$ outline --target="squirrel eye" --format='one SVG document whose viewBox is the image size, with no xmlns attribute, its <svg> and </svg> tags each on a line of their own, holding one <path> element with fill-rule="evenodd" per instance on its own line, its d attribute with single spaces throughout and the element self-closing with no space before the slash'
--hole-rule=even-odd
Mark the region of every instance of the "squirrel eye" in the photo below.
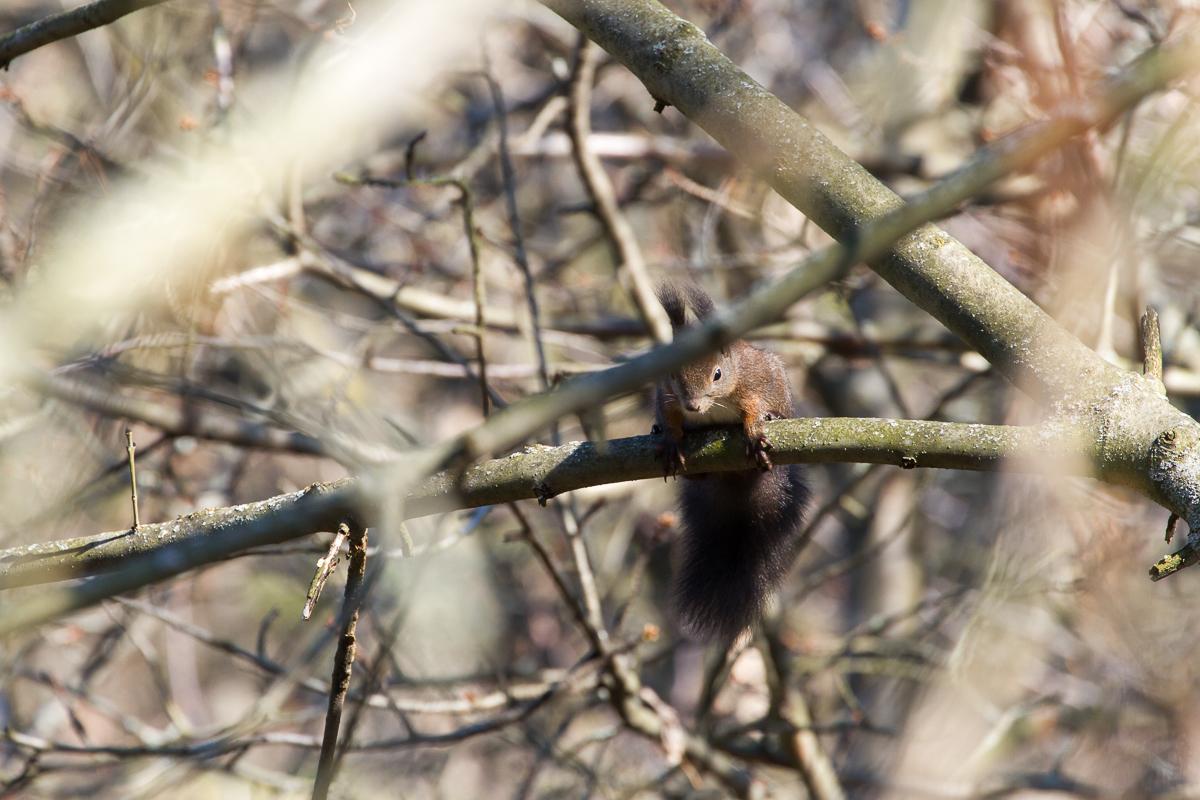
<svg viewBox="0 0 1200 800">
<path fill-rule="evenodd" d="M 722 372 L 719 367 L 715 369 L 713 376 L 713 381 L 715 382 L 720 380 L 722 376 Z"/>
</svg>

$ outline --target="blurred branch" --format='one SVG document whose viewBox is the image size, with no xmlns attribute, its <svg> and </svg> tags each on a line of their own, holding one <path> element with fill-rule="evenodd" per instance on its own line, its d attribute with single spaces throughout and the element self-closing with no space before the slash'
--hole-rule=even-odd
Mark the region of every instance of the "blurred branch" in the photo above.
<svg viewBox="0 0 1200 800">
<path fill-rule="evenodd" d="M 531 549 L 575 619 L 586 635 L 589 631 L 587 612 L 573 594 L 553 562 L 553 558 L 538 538 L 532 526 L 518 505 L 511 503 L 508 508 L 516 518 L 521 530 L 521 536 Z M 597 653 L 603 652 L 597 639 L 593 634 L 592 641 Z"/>
<path fill-rule="evenodd" d="M 122 531 L 0 550 L 0 589 L 49 582 L 129 568 L 132 556 L 156 556 L 154 581 L 256 546 L 282 542 L 320 531 L 335 530 L 342 517 L 359 511 L 362 500 L 352 480 L 348 479 L 250 504 L 196 512 L 168 523 L 143 523 L 138 532 Z M 1062 472 L 1076 467 L 1086 475 L 1091 445 L 1059 427 L 1030 428 L 902 420 L 847 418 L 782 419 L 766 425 L 775 463 L 878 463 L 904 467 L 992 470 L 1008 468 Z M 530 446 L 518 453 L 477 464 L 460 475 L 452 470 L 432 476 L 409 492 L 403 509 L 408 517 L 529 499 L 542 500 L 583 487 L 663 476 L 656 436 L 647 435 L 598 443 L 578 442 L 556 447 Z M 753 468 L 737 431 L 720 430 L 691 435 L 686 442 L 687 475 Z M 1048 451 L 1062 457 L 1051 461 L 1043 457 Z M 311 507 L 312 518 L 301 517 Z"/>
<path fill-rule="evenodd" d="M 66 401 L 105 415 L 145 423 L 173 436 L 190 436 L 244 446 L 316 455 L 330 455 L 330 447 L 312 436 L 228 415 L 180 407 L 115 393 L 112 386 L 93 385 L 55 375 L 30 373 L 27 382 L 34 390 L 44 395 Z"/>
<path fill-rule="evenodd" d="M 92 143 L 85 141 L 70 131 L 34 117 L 28 110 L 25 104 L 11 88 L 6 88 L 2 96 L 7 106 L 21 123 L 30 130 L 55 142 L 71 151 L 93 159 L 106 169 L 116 174 L 136 173 L 140 172 L 139 167 L 130 167 L 115 160 Z"/>
<path fill-rule="evenodd" d="M 776 626 L 764 624 L 764 635 L 759 643 L 765 666 L 772 710 L 790 729 L 783 737 L 785 746 L 790 750 L 805 784 L 814 800 L 844 800 L 846 795 L 839 781 L 836 768 L 823 747 L 815 730 L 810 708 L 802 693 L 793 684 L 789 669 L 791 657 L 780 640 Z"/>
<path fill-rule="evenodd" d="M 399 188 L 405 185 L 453 186 L 459 193 L 462 210 L 464 233 L 467 239 L 472 269 L 474 312 L 472 319 L 475 327 L 476 352 L 479 368 L 479 381 L 481 392 L 482 413 L 485 418 L 489 414 L 493 394 L 488 379 L 488 366 L 485 354 L 486 323 L 485 284 L 482 272 L 479 237 L 475 221 L 475 205 L 473 192 L 466 180 L 455 177 L 438 177 L 416 180 L 409 174 L 403 182 L 384 180 L 363 175 L 356 178 L 345 174 L 336 174 L 335 181 L 352 185 L 377 186 L 387 188 Z M 460 363 L 461 368 L 470 378 L 470 369 L 465 363 Z M 419 136 L 410 143 L 410 154 L 420 140 Z M 397 305 L 394 293 L 388 302 Z M 411 172 L 411 158 L 406 168 Z M 543 360 L 541 366 L 544 372 L 545 365 Z"/>
<path fill-rule="evenodd" d="M 666 342 L 671 340 L 671 328 L 665 312 L 658 302 L 646 270 L 646 264 L 632 227 L 620 209 L 614 189 L 598 156 L 589 149 L 591 89 L 595 78 L 596 63 L 600 50 L 585 38 L 581 38 L 569 87 L 569 105 L 568 128 L 575 162 L 583 182 L 595 205 L 596 212 L 608 238 L 619 258 L 618 268 L 627 277 L 631 294 L 643 320 L 657 342 Z"/>
<path fill-rule="evenodd" d="M 571 671 L 556 669 L 543 670 L 532 676 L 508 675 L 450 682 L 437 681 L 425 688 L 406 680 L 401 687 L 366 693 L 351 690 L 347 698 L 373 708 L 421 714 L 470 715 L 486 711 L 512 707 L 539 697 L 551 689 L 569 688 L 590 691 L 595 687 L 600 664 L 597 658 Z M 287 669 L 283 664 L 246 649 L 160 607 L 129 598 L 117 598 L 118 602 L 156 619 L 175 630 L 270 676 L 283 675 Z M 328 686 L 316 677 L 300 678 L 299 686 L 310 693 L 328 695 Z"/>
<path fill-rule="evenodd" d="M 268 219 L 273 226 L 304 249 L 299 260 L 304 267 L 344 287 L 358 292 L 371 299 L 393 316 L 413 334 L 424 340 L 444 358 L 461 366 L 472 380 L 476 380 L 466 359 L 435 335 L 420 328 L 414 318 L 410 315 L 400 297 L 404 289 L 398 282 L 348 262 L 327 249 L 318 241 L 309 235 L 297 230 L 282 216 L 269 211 Z M 464 225 L 473 223 L 471 194 L 468 186 L 458 179 L 437 177 L 413 182 L 433 186 L 454 186 L 460 193 L 464 210 Z M 371 185 L 395 188 L 401 184 L 381 179 L 337 173 L 334 177 L 338 182 L 350 185 Z M 506 403 L 481 376 L 479 383 L 494 405 L 502 408 Z M 466 306 L 473 321 L 478 314 L 478 306 L 470 302 Z"/>
<path fill-rule="evenodd" d="M 17 748 L 36 752 L 78 756 L 103 755 L 115 758 L 162 757 L 209 759 L 228 754 L 241 754 L 255 746 L 283 746 L 314 750 L 321 749 L 321 739 L 315 736 L 290 732 L 269 732 L 232 736 L 222 730 L 208 736 L 181 736 L 159 743 L 127 746 L 83 745 L 51 740 L 6 728 L 0 735 Z M 429 734 L 415 734 L 405 737 L 375 739 L 351 744 L 349 750 L 353 752 L 392 751 L 404 748 L 444 746 L 494 732 L 524 720 L 553 696 L 558 687 L 553 687 L 528 703 L 504 711 L 489 719 L 465 725 L 443 733 Z"/>
<path fill-rule="evenodd" d="M 165 2 L 165 0 L 97 0 L 92 3 L 38 20 L 0 37 L 0 69 L 7 69 L 13 59 L 40 47 L 108 24 L 130 13 Z"/>
<path fill-rule="evenodd" d="M 549 367 L 542 332 L 543 324 L 535 287 L 535 282 L 525 246 L 516 192 L 515 172 L 512 163 L 508 132 L 508 116 L 502 89 L 492 76 L 485 46 L 483 76 L 487 84 L 497 118 L 498 142 L 497 151 L 500 167 L 505 205 L 513 240 L 513 257 L 523 277 L 527 303 L 530 315 L 530 332 L 539 367 L 543 390 L 550 387 Z"/>
</svg>

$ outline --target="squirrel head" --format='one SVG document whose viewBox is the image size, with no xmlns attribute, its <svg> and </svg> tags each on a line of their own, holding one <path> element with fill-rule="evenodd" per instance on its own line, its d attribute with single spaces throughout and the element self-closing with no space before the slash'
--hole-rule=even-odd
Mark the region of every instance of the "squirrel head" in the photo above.
<svg viewBox="0 0 1200 800">
<path fill-rule="evenodd" d="M 728 349 L 724 349 L 686 365 L 670 376 L 669 385 L 683 407 L 688 412 L 707 414 L 720 399 L 733 393 L 738 382 L 737 366 Z M 672 284 L 663 284 L 658 287 L 657 293 L 676 334 L 687 325 L 686 312 L 689 307 L 696 320 L 703 320 L 712 314 L 714 307 L 711 297 L 697 286 L 690 285 L 682 289 Z"/>
<path fill-rule="evenodd" d="M 678 372 L 670 375 L 670 386 L 685 410 L 692 413 L 707 414 L 711 411 L 714 405 L 721 406 L 720 400 L 733 393 L 737 383 L 737 374 L 736 365 L 726 352 L 721 352 L 704 359 L 686 365 Z"/>
</svg>

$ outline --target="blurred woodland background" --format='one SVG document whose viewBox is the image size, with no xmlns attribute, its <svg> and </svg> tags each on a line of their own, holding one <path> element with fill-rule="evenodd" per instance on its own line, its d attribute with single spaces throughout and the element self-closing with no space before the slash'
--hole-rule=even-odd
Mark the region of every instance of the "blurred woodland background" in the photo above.
<svg viewBox="0 0 1200 800">
<path fill-rule="evenodd" d="M 0 78 L 0 287 L 7 382 L 0 401 L 0 548 L 123 529 L 132 524 L 125 429 L 133 430 L 142 523 L 274 497 L 462 432 L 501 406 L 644 351 L 651 343 L 600 194 L 610 189 L 651 280 L 697 281 L 723 303 L 786 271 L 829 239 L 672 107 L 660 112 L 638 79 L 543 6 L 290 0 L 169 1 L 20 56 Z M 683 639 L 668 610 L 676 486 L 658 480 L 607 484 L 553 499 L 444 513 L 372 531 L 355 669 L 343 716 L 335 797 L 930 797 L 1200 797 L 1200 638 L 1182 611 L 1200 599 L 1195 573 L 1151 584 L 1144 567 L 1160 555 L 1167 511 L 1133 494 L 1082 478 L 841 464 L 813 466 L 812 538 L 761 629 L 728 654 Z M 321 745 L 346 567 L 338 567 L 308 623 L 299 612 L 333 532 L 247 552 L 5 639 L 0 647 L 0 797 L 308 797 Z M 902 195 L 921 190 L 997 137 L 1081 102 L 1102 79 L 1197 20 L 1197 4 L 1178 0 L 671 0 L 724 53 Z M 1107 360 L 1138 363 L 1138 318 L 1148 305 L 1160 312 L 1169 396 L 1194 416 L 1200 409 L 1200 148 L 1195 83 L 1149 96 L 1109 128 L 1087 134 L 989 188 L 940 223 Z M 1042 413 L 980 357 L 862 266 L 753 336 L 786 359 L 803 416 L 858 416 L 1027 425 Z M 644 727 L 622 713 L 577 608 L 586 591 L 596 592 L 611 646 L 640 680 L 655 720 Z M 648 433 L 650 388 L 538 435 L 543 444 Z M 5 0 L 0 33 L 63 10 L 47 0 Z M 600 160 L 610 188 L 584 182 L 573 141 Z M 373 48 L 392 64 L 390 73 L 335 71 Z M 410 38 L 364 43 L 358 36 L 392 23 Z M 685 739 L 716 754 L 706 763 L 679 757 Z M 5 589 L 2 610 L 47 588 Z M 477 327 L 475 268 L 482 276 L 485 327 Z M 163 205 L 209 183 L 203 203 Z M 322 94 L 304 93 L 329 74 L 343 81 Z M 235 154 L 211 172 L 213 148 Z"/>
</svg>

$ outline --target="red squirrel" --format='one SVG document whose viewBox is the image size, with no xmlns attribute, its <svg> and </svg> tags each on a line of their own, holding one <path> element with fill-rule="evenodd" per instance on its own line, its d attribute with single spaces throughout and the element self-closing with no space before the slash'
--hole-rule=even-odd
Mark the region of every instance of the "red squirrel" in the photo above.
<svg viewBox="0 0 1200 800">
<path fill-rule="evenodd" d="M 745 432 L 747 453 L 755 459 L 758 469 L 686 476 L 680 493 L 683 533 L 680 543 L 673 592 L 676 611 L 686 632 L 699 639 L 730 641 L 758 618 L 767 595 L 784 579 L 800 547 L 799 535 L 810 492 L 799 464 L 773 468 L 763 423 L 795 415 L 785 366 L 779 356 L 739 340 L 706 358 L 690 363 L 658 384 L 655 399 L 656 432 L 664 438 L 661 444 L 665 476 L 674 476 L 685 464 L 682 443 L 685 431 L 736 424 Z M 687 325 L 686 310 L 702 321 L 714 311 L 713 300 L 699 287 L 663 284 L 657 293 L 676 334 Z"/>
</svg>

